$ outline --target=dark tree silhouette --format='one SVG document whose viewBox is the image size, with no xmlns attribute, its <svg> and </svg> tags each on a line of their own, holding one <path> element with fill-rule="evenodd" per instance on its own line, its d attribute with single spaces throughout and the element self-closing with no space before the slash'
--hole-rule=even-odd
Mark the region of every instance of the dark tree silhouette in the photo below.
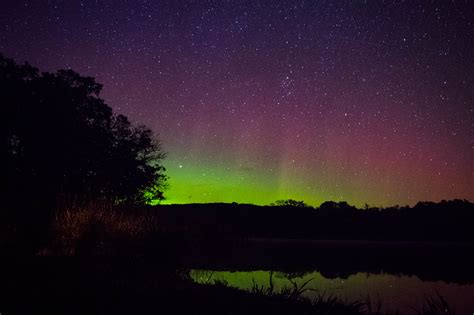
<svg viewBox="0 0 474 315">
<path fill-rule="evenodd" d="M 287 199 L 285 200 L 278 200 L 273 204 L 276 206 L 280 206 L 297 207 L 308 207 L 308 205 L 303 201 L 299 201 L 291 199 Z"/>
<path fill-rule="evenodd" d="M 348 204 L 347 202 L 343 201 L 342 202 L 326 201 L 320 205 L 319 210 L 324 213 L 339 214 L 344 214 L 349 215 L 357 211 L 357 208 Z"/>
<path fill-rule="evenodd" d="M 18 191 L 27 192 L 38 189 L 54 193 L 78 194 L 94 197 L 108 197 L 123 201 L 136 201 L 143 202 L 147 199 L 162 199 L 165 180 L 164 169 L 161 164 L 164 155 L 157 140 L 153 136 L 151 130 L 143 126 L 133 127 L 124 115 L 115 115 L 99 96 L 102 86 L 89 77 L 83 77 L 71 70 L 61 70 L 55 73 L 41 73 L 29 65 L 16 65 L 14 61 L 0 56 L 0 106 L 2 121 L 1 126 L 1 147 L 8 188 Z"/>
<path fill-rule="evenodd" d="M 114 115 L 111 108 L 98 96 L 103 86 L 90 77 L 83 77 L 71 70 L 61 70 L 54 73 L 41 73 L 29 64 L 18 65 L 12 60 L 0 56 L 0 151 L 2 163 L 1 197 L 14 203 L 35 202 L 31 200 L 48 200 L 49 203 L 60 194 L 83 196 L 90 198 L 107 198 L 122 202 L 146 202 L 152 199 L 162 199 L 166 180 L 161 162 L 165 155 L 150 129 L 143 126 L 133 126 L 124 115 Z"/>
</svg>

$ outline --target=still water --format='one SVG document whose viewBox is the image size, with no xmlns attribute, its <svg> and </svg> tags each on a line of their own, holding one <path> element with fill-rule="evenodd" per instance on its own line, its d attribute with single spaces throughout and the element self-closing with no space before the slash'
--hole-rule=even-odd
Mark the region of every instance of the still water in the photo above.
<svg viewBox="0 0 474 315">
<path fill-rule="evenodd" d="M 191 278 L 198 283 L 205 283 L 226 282 L 229 286 L 245 290 L 251 290 L 254 285 L 265 288 L 269 286 L 271 276 L 275 292 L 285 287 L 293 287 L 293 282 L 300 288 L 306 281 L 310 280 L 305 287 L 310 290 L 305 291 L 304 295 L 310 298 L 322 294 L 339 297 L 350 302 L 352 301 L 365 300 L 369 297 L 373 302 L 382 301 L 382 309 L 387 312 L 393 312 L 397 311 L 401 314 L 416 314 L 416 310 L 420 310 L 428 297 L 435 297 L 439 293 L 448 303 L 451 309 L 457 314 L 474 314 L 474 283 L 462 284 L 452 282 L 436 281 L 424 281 L 416 276 L 410 276 L 381 273 L 376 274 L 361 272 L 350 275 L 345 278 L 332 278 L 323 276 L 320 272 L 316 271 L 295 274 L 264 270 L 254 271 L 223 271 L 201 270 L 193 269 L 190 273 Z"/>
</svg>

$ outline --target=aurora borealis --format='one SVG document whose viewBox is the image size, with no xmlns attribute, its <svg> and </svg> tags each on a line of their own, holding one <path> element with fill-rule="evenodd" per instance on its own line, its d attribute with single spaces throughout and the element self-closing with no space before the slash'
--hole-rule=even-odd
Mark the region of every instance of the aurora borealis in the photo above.
<svg viewBox="0 0 474 315">
<path fill-rule="evenodd" d="M 167 203 L 212 202 L 234 202 L 267 204 L 279 199 L 293 198 L 315 205 L 327 200 L 344 201 L 357 205 L 374 205 L 413 204 L 421 200 L 474 199 L 474 10 L 469 1 L 392 2 L 388 1 L 128 1 L 122 0 L 50 1 L 5 1 L 0 12 L 0 53 L 19 62 L 28 61 L 46 71 L 71 68 L 83 75 L 93 76 L 104 85 L 102 97 L 115 111 L 126 115 L 134 122 L 147 125 L 157 133 L 168 156 L 165 163 L 170 187 L 166 193 Z"/>
</svg>

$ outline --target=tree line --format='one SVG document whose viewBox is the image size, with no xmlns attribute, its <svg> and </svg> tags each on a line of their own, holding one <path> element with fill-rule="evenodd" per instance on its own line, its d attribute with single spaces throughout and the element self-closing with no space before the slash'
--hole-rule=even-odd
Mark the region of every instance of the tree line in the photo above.
<svg viewBox="0 0 474 315">
<path fill-rule="evenodd" d="M 441 241 L 474 242 L 474 230 L 471 225 L 474 220 L 474 203 L 467 200 L 456 199 L 442 202 L 420 202 L 413 206 L 395 206 L 383 208 L 366 206 L 362 208 L 358 208 L 345 202 L 326 201 L 318 207 L 312 207 L 299 200 L 279 201 L 272 205 L 266 206 L 233 203 L 197 204 L 163 206 L 159 208 L 162 225 L 170 224 L 171 228 L 185 230 L 192 234 L 201 235 L 214 239 L 220 239 L 227 236 L 241 238 L 282 238 L 336 240 L 410 241 Z"/>
</svg>

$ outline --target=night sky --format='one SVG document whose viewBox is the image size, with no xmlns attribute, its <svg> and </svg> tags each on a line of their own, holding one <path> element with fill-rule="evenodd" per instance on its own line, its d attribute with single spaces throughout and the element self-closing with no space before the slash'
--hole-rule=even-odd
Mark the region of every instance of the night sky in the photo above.
<svg viewBox="0 0 474 315">
<path fill-rule="evenodd" d="M 141 1 L 135 0 L 45 1 L 2 1 L 0 12 L 0 53 L 22 63 L 26 61 L 46 72 L 69 67 L 83 75 L 91 76 L 104 85 L 102 96 L 115 111 L 126 115 L 135 123 L 146 124 L 158 134 L 168 155 L 165 161 L 170 187 L 166 194 L 168 203 L 206 202 L 233 202 L 267 204 L 279 199 L 294 198 L 315 205 L 327 200 L 344 201 L 361 206 L 366 203 L 377 206 L 414 204 L 418 201 L 463 198 L 474 200 L 474 6 L 468 1 L 352 1 Z"/>
</svg>

